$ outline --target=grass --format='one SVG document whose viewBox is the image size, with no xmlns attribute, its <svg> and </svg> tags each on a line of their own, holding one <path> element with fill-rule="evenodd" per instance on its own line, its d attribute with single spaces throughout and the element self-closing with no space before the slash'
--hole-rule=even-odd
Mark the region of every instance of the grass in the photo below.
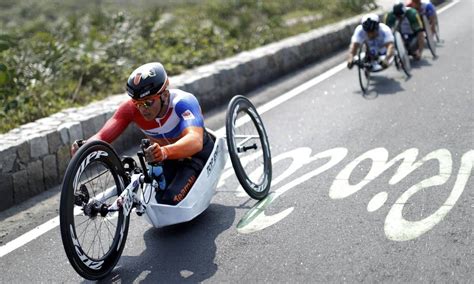
<svg viewBox="0 0 474 284">
<path fill-rule="evenodd" d="M 297 0 L 293 1 L 275 0 L 194 0 L 166 1 L 138 0 L 132 1 L 116 0 L 75 1 L 71 0 L 3 0 L 0 4 L 0 98 L 2 102 L 0 109 L 0 134 L 20 125 L 52 114 L 68 107 L 84 105 L 112 94 L 123 92 L 126 79 L 132 70 L 145 62 L 156 61 L 162 62 L 170 75 L 178 74 L 188 69 L 267 44 L 365 11 L 375 6 L 373 0 Z M 315 20 L 286 25 L 287 20 L 312 15 L 323 15 Z"/>
</svg>

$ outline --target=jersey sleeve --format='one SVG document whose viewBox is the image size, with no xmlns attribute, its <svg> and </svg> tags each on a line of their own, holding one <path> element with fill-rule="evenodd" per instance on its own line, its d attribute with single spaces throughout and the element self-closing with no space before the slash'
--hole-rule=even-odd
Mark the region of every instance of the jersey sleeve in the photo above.
<svg viewBox="0 0 474 284">
<path fill-rule="evenodd" d="M 362 25 L 358 25 L 354 31 L 354 32 L 351 38 L 351 42 L 353 43 L 357 43 L 362 44 L 364 42 L 363 31 Z"/>
<path fill-rule="evenodd" d="M 104 125 L 100 131 L 90 138 L 92 140 L 101 140 L 106 142 L 111 143 L 122 133 L 133 120 L 133 113 L 134 109 L 133 105 L 131 105 L 129 101 L 125 101 L 119 106 L 117 110 L 114 114 Z"/>
<path fill-rule="evenodd" d="M 204 122 L 200 106 L 197 99 L 194 96 L 191 95 L 184 97 L 176 104 L 175 109 L 176 113 L 179 118 L 179 128 L 181 131 L 188 127 L 194 126 L 195 127 L 204 127 Z"/>
<path fill-rule="evenodd" d="M 389 43 L 394 42 L 394 37 L 392 32 L 390 28 L 386 25 L 382 23 L 379 26 L 381 31 L 384 35 L 384 39 L 383 43 L 385 44 Z"/>
</svg>

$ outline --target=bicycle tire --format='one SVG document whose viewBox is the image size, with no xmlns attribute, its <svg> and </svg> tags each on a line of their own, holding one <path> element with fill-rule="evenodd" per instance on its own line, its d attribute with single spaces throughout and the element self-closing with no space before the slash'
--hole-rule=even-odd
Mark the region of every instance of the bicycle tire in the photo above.
<svg viewBox="0 0 474 284">
<path fill-rule="evenodd" d="M 436 15 L 436 23 L 435 25 L 436 32 L 435 34 L 436 40 L 439 44 L 441 42 L 440 33 L 440 31 L 438 19 Z"/>
<path fill-rule="evenodd" d="M 271 185 L 272 172 L 272 168 L 270 146 L 264 125 L 253 104 L 244 96 L 239 95 L 233 97 L 228 106 L 226 117 L 226 138 L 229 153 L 233 167 L 240 184 L 250 197 L 257 200 L 261 200 L 267 196 Z M 254 163 L 243 161 L 249 155 L 243 156 L 251 149 L 256 150 L 251 153 L 257 157 L 254 161 L 259 166 L 253 167 Z M 249 119 L 248 123 L 242 122 Z M 251 146 L 249 142 L 255 143 Z"/>
<path fill-rule="evenodd" d="M 396 65 L 401 67 L 406 76 L 409 77 L 411 76 L 410 70 L 411 68 L 410 59 L 407 51 L 405 47 L 404 42 L 400 33 L 401 32 L 395 31 L 394 34 L 394 40 L 396 52 L 395 59 Z"/>
<path fill-rule="evenodd" d="M 118 156 L 111 146 L 105 142 L 99 141 L 92 141 L 82 146 L 74 156 L 66 170 L 62 185 L 60 203 L 60 228 L 63 246 L 70 263 L 79 275 L 89 280 L 98 280 L 109 274 L 115 266 L 119 259 L 124 248 L 129 228 L 129 216 L 124 216 L 122 209 L 114 214 L 108 213 L 105 217 L 99 213 L 95 215 L 84 213 L 91 210 L 95 200 L 99 200 L 101 196 L 109 196 L 104 202 L 112 203 L 125 187 L 127 180 L 122 164 Z M 103 192 L 99 194 L 100 186 L 104 187 Z M 92 240 L 87 236 L 92 231 Z M 110 240 L 110 245 L 105 244 L 106 240 Z M 110 189 L 106 195 L 106 189 Z M 84 231 L 79 232 L 82 228 Z"/>
<path fill-rule="evenodd" d="M 364 42 L 359 49 L 358 54 L 358 58 L 359 62 L 358 67 L 359 83 L 363 94 L 366 94 L 368 91 L 370 83 L 370 72 L 366 66 L 365 64 L 367 60 L 367 55 L 369 51 L 367 43 Z"/>
<path fill-rule="evenodd" d="M 431 30 L 431 26 L 430 26 L 428 18 L 424 15 L 423 14 L 422 19 L 424 29 L 425 37 L 427 44 L 428 48 L 430 51 L 434 59 L 435 58 L 437 57 L 436 48 L 436 43 L 435 43 L 433 34 Z"/>
</svg>

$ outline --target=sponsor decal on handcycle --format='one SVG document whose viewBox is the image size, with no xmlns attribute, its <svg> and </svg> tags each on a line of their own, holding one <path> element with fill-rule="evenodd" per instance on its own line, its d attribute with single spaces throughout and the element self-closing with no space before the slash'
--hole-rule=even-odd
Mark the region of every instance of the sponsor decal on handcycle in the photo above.
<svg viewBox="0 0 474 284">
<path fill-rule="evenodd" d="M 219 144 L 218 146 L 217 144 L 216 149 L 213 155 L 210 159 L 209 163 L 206 169 L 207 172 L 207 176 L 209 176 L 212 172 L 216 163 L 217 159 L 220 150 L 219 148 Z"/>
</svg>

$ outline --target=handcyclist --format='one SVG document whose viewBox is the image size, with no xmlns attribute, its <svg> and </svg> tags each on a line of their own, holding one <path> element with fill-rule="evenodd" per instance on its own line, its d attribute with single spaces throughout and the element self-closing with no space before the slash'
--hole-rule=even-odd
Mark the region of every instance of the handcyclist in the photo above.
<svg viewBox="0 0 474 284">
<path fill-rule="evenodd" d="M 115 113 L 105 124 L 99 132 L 87 140 L 101 140 L 110 143 L 116 139 L 127 127 L 131 122 L 135 123 L 152 142 L 150 146 L 145 149 L 145 159 L 151 163 L 162 162 L 167 186 L 165 190 L 157 190 L 156 198 L 159 203 L 174 205 L 178 204 L 188 193 L 204 166 L 213 148 L 214 143 L 206 131 L 200 106 L 195 96 L 191 94 L 178 89 L 168 89 L 169 81 L 166 71 L 161 63 L 153 62 L 141 66 L 132 72 L 128 79 L 126 88 L 130 98 L 121 103 Z M 76 152 L 82 143 L 75 141 L 71 148 L 72 155 Z"/>
<path fill-rule="evenodd" d="M 378 71 L 387 68 L 394 54 L 394 38 L 391 29 L 383 23 L 379 23 L 379 17 L 375 14 L 368 14 L 363 17 L 360 25 L 357 26 L 351 39 L 351 44 L 349 48 L 349 54 L 347 62 L 347 66 L 350 70 L 354 64 L 354 57 L 360 45 L 366 42 L 369 49 L 369 60 L 374 63 L 371 71 Z"/>
<path fill-rule="evenodd" d="M 421 16 L 425 15 L 427 17 L 430 24 L 432 33 L 435 34 L 436 32 L 436 26 L 437 22 L 436 9 L 434 5 L 429 1 L 425 0 L 409 0 L 406 6 L 416 9 Z"/>
<path fill-rule="evenodd" d="M 403 38 L 404 42 L 409 54 L 412 55 L 415 60 L 421 59 L 422 54 L 424 46 L 424 40 L 422 24 L 420 17 L 418 13 L 414 8 L 408 8 L 401 2 L 394 5 L 392 11 L 385 15 L 384 20 L 385 24 L 394 29 L 398 22 L 398 29 L 401 34 Z"/>
</svg>

